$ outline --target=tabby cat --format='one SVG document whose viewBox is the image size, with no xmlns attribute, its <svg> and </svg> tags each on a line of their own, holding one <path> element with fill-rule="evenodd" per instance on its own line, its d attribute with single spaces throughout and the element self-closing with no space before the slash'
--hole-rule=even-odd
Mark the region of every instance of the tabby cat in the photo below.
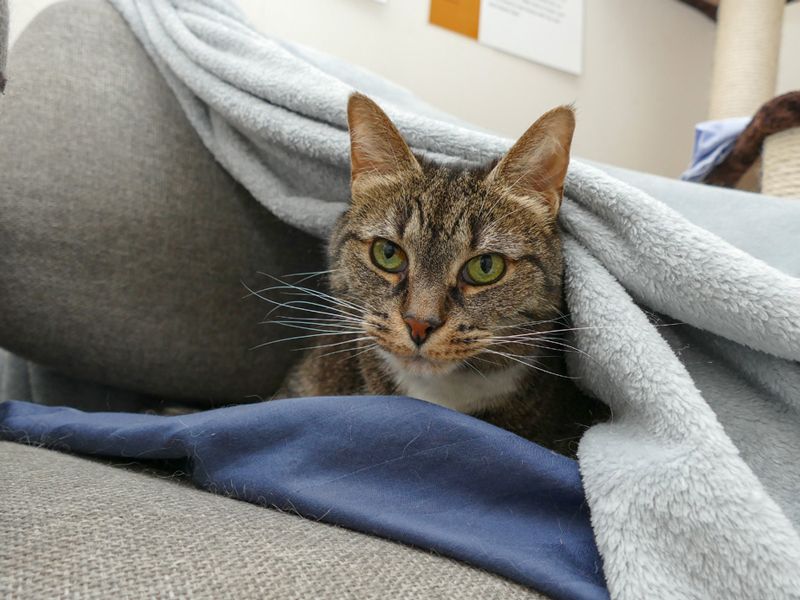
<svg viewBox="0 0 800 600">
<path fill-rule="evenodd" d="M 575 121 L 571 107 L 552 109 L 535 122 L 501 160 L 484 168 L 462 169 L 433 164 L 413 154 L 387 115 L 368 97 L 355 93 L 348 102 L 348 116 L 351 146 L 351 204 L 336 225 L 329 243 L 329 282 L 328 309 L 293 321 L 323 334 L 288 377 L 279 397 L 364 394 L 406 395 L 471 414 L 563 454 L 573 455 L 579 438 L 587 426 L 606 416 L 605 406 L 581 394 L 565 371 L 564 350 L 570 347 L 558 331 L 569 328 L 563 316 L 561 245 L 556 224 Z"/>
</svg>

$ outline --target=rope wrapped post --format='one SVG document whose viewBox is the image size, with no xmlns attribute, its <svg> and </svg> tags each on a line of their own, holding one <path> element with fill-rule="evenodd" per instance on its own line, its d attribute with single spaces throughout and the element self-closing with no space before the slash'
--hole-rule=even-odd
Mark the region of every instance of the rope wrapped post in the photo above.
<svg viewBox="0 0 800 600">
<path fill-rule="evenodd" d="M 766 102 L 772 99 L 775 93 L 785 0 L 721 0 L 717 16 L 718 22 L 709 112 L 709 119 L 720 119 L 752 115 Z M 794 128 L 768 137 L 764 142 L 762 156 L 761 193 L 787 197 L 800 197 L 800 128 Z"/>
<path fill-rule="evenodd" d="M 782 24 L 785 0 L 720 0 L 709 113 L 709 119 L 720 119 L 753 115 L 764 102 L 771 99 L 775 93 Z"/>
<path fill-rule="evenodd" d="M 765 139 L 762 154 L 763 165 L 761 183 L 761 192 L 765 194 L 782 197 L 800 198 L 800 126 L 771 135 Z"/>
</svg>

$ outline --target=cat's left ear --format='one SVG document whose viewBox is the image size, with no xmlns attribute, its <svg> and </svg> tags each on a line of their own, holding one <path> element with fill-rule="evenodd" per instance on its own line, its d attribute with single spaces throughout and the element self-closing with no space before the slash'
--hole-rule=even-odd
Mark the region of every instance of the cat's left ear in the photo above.
<svg viewBox="0 0 800 600">
<path fill-rule="evenodd" d="M 354 186 L 373 180 L 422 170 L 416 159 L 393 123 L 380 107 L 365 95 L 355 92 L 348 100 L 348 121 L 351 144 L 351 181 Z"/>
<path fill-rule="evenodd" d="M 565 105 L 551 110 L 540 117 L 519 139 L 487 177 L 487 183 L 500 186 L 503 191 L 523 201 L 544 202 L 554 216 L 558 212 L 563 194 L 563 186 L 569 163 L 570 148 L 575 125 L 574 109 Z"/>
</svg>

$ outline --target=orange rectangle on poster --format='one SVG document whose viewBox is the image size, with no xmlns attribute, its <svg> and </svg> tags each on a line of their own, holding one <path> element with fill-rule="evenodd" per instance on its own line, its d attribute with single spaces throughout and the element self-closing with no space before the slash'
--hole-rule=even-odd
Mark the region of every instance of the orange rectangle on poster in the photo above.
<svg viewBox="0 0 800 600">
<path fill-rule="evenodd" d="M 477 40 L 478 35 L 480 8 L 480 0 L 431 0 L 429 23 L 463 34 Z"/>
</svg>

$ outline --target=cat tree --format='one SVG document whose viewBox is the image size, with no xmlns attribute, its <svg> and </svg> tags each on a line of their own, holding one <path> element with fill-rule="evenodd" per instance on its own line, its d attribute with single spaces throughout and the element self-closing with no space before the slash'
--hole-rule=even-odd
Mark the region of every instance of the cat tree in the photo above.
<svg viewBox="0 0 800 600">
<path fill-rule="evenodd" d="M 720 119 L 753 115 L 775 95 L 778 64 L 785 0 L 720 0 L 715 13 L 718 23 L 709 112 L 709 119 Z M 764 137 L 761 159 L 761 173 L 760 190 L 765 194 L 800 198 L 800 127 L 796 126 Z M 703 2 L 707 7 L 718 3 Z"/>
</svg>

